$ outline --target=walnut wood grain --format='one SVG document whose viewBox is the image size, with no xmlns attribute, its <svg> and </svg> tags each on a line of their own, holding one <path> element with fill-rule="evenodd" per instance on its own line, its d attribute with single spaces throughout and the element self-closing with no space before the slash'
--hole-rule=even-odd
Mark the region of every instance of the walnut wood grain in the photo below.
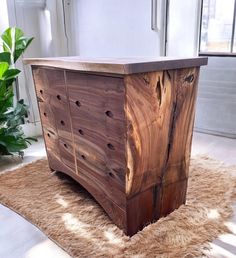
<svg viewBox="0 0 236 258">
<path fill-rule="evenodd" d="M 110 73 L 118 75 L 118 74 L 122 75 L 146 72 L 150 72 L 154 71 L 176 69 L 192 67 L 198 67 L 202 65 L 206 65 L 208 60 L 206 57 L 184 58 L 172 58 L 168 57 L 148 58 L 96 58 L 87 58 L 76 56 L 71 57 L 67 57 L 45 58 L 28 58 L 24 59 L 24 64 L 29 64 L 35 66 L 41 66 L 54 67 L 64 69 L 99 73 Z"/>
<path fill-rule="evenodd" d="M 90 192 L 111 218 L 126 234 L 131 236 L 148 224 L 168 214 L 185 202 L 191 146 L 199 72 L 199 66 L 186 68 L 134 73 L 122 76 L 117 72 L 115 76 L 102 73 L 97 74 L 72 70 L 67 70 L 33 65 L 33 74 L 47 152 L 49 165 L 52 170 L 63 172 L 71 176 Z M 138 62 L 135 69 L 146 69 L 142 62 Z M 186 62 L 181 65 L 185 67 Z M 129 65 L 129 69 L 133 68 Z"/>
<path fill-rule="evenodd" d="M 104 192 L 109 199 L 125 210 L 125 171 L 126 167 L 125 154 L 125 115 L 124 111 L 125 89 L 123 80 L 119 78 L 83 74 L 75 72 L 66 72 L 67 88 L 68 86 L 73 131 L 75 139 L 76 157 L 78 170 L 78 174 L 85 177 L 87 181 L 90 181 L 99 192 Z"/>
<path fill-rule="evenodd" d="M 175 182 L 186 178 L 188 174 L 187 170 L 189 162 L 190 151 L 195 109 L 195 103 L 198 79 L 198 68 L 191 68 L 187 69 L 182 69 L 133 75 L 126 77 L 126 111 L 128 124 L 127 125 L 127 167 L 126 190 L 127 196 L 131 196 L 148 188 L 155 183 L 159 185 L 163 180 L 166 184 Z"/>
<path fill-rule="evenodd" d="M 127 127 L 127 163 L 126 186 L 126 192 L 128 197 L 145 190 L 154 184 L 159 184 L 162 180 L 162 168 L 165 161 L 168 147 L 169 135 L 169 123 L 171 115 L 171 107 L 173 100 L 173 95 L 175 91 L 170 77 L 173 76 L 173 71 L 155 72 L 128 76 L 125 78 L 126 82 L 126 103 Z"/>
<path fill-rule="evenodd" d="M 62 161 L 71 168 L 75 170 L 75 158 L 73 154 L 73 150 L 74 146 L 72 142 L 72 131 L 69 113 L 69 109 L 66 92 L 65 80 L 64 75 L 64 71 L 60 70 L 50 69 L 45 69 L 39 68 L 37 69 L 33 69 L 33 73 L 35 85 L 37 85 L 36 90 L 37 97 L 39 101 L 39 107 L 41 119 L 43 127 L 43 131 L 46 144 L 49 151 L 47 152 L 50 159 L 57 159 Z"/>
<path fill-rule="evenodd" d="M 181 69 L 131 75 L 125 77 L 126 85 L 126 104 L 125 108 L 127 117 L 127 163 L 126 184 L 127 206 L 127 234 L 132 235 L 148 223 L 168 214 L 185 202 L 192 135 L 195 110 L 195 105 L 199 72 L 199 68 L 189 68 L 187 69 Z M 134 210 L 139 210 L 138 214 L 133 213 Z"/>
</svg>

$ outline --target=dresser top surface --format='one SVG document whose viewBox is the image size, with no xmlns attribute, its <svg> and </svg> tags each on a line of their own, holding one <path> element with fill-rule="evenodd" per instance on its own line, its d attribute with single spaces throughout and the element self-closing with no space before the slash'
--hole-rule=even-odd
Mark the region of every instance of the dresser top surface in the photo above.
<svg viewBox="0 0 236 258">
<path fill-rule="evenodd" d="M 42 58 L 28 58 L 24 59 L 24 63 L 34 66 L 45 66 L 71 70 L 83 71 L 88 72 L 109 73 L 126 75 L 136 73 L 148 72 L 161 70 L 178 69 L 190 67 L 198 67 L 207 64 L 208 58 L 206 57 L 180 58 L 167 57 L 147 58 L 86 58 L 75 56 L 68 57 Z"/>
</svg>

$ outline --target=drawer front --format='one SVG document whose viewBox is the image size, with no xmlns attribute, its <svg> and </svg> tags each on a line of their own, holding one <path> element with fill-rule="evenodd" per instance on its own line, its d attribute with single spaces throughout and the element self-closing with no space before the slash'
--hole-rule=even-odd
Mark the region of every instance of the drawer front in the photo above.
<svg viewBox="0 0 236 258">
<path fill-rule="evenodd" d="M 61 138 L 65 139 L 69 141 L 72 141 L 71 123 L 70 120 L 70 114 L 68 106 L 68 104 L 66 103 L 61 102 L 60 105 L 56 106 L 51 103 L 52 111 L 54 115 L 55 123 L 56 125 L 59 138 Z"/>
<path fill-rule="evenodd" d="M 56 121 L 55 121 L 53 112 L 51 106 L 46 102 L 40 102 L 38 103 L 40 114 L 41 120 L 43 127 L 44 128 L 50 131 L 54 131 L 52 132 L 57 135 L 57 130 Z"/>
<path fill-rule="evenodd" d="M 74 170 L 75 168 L 75 162 L 70 156 L 73 155 L 73 151 L 70 151 L 73 147 L 72 135 L 71 128 L 70 115 L 69 105 L 67 99 L 67 95 L 65 82 L 64 71 L 55 69 L 41 67 L 33 68 L 33 73 L 39 105 L 41 120 L 44 132 L 45 139 L 48 155 L 49 156 L 56 155 L 60 161 L 61 161 L 67 166 Z M 52 143 L 52 139 L 54 139 L 55 148 L 51 148 Z M 66 149 L 64 144 L 69 147 Z M 69 155 L 68 151 L 72 152 Z M 48 134 L 52 136 L 50 138 Z"/>
<path fill-rule="evenodd" d="M 108 188 L 113 188 L 112 199 L 116 198 L 125 188 L 125 167 L 126 163 L 125 152 L 125 123 L 124 104 L 125 96 L 123 79 L 105 76 L 86 74 L 75 72 L 66 72 L 66 77 L 69 97 L 73 131 L 75 142 L 75 150 L 77 162 L 78 174 L 84 177 L 87 181 L 91 180 L 93 184 L 97 183 L 97 187 L 102 188 L 102 191 L 108 191 Z M 113 191 L 118 191 L 117 194 Z"/>
<path fill-rule="evenodd" d="M 58 137 L 57 133 L 55 131 L 49 130 L 45 128 L 43 128 L 44 137 L 46 146 L 47 148 L 47 152 L 51 155 L 49 156 L 56 158 L 54 159 L 60 160 L 59 144 Z"/>
<path fill-rule="evenodd" d="M 72 169 L 75 170 L 75 160 L 74 155 L 73 142 L 71 140 L 69 141 L 60 137 L 59 140 L 59 149 L 61 157 L 62 162 L 67 166 Z"/>
</svg>

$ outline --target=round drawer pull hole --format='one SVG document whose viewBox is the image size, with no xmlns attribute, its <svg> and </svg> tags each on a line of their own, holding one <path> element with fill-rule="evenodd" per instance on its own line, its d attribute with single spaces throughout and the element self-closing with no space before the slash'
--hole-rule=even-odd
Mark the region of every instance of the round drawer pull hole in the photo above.
<svg viewBox="0 0 236 258">
<path fill-rule="evenodd" d="M 64 144 L 64 147 L 67 148 L 68 148 L 67 144 Z"/>
<path fill-rule="evenodd" d="M 57 99 L 60 100 L 61 100 L 61 96 L 59 95 L 57 95 Z"/>
<path fill-rule="evenodd" d="M 110 143 L 108 143 L 107 146 L 109 149 L 114 150 L 115 150 L 115 147 Z"/>
<path fill-rule="evenodd" d="M 83 155 L 80 156 L 83 158 L 81 159 L 86 160 L 86 157 Z"/>
<path fill-rule="evenodd" d="M 50 134 L 48 133 L 47 134 L 47 135 L 50 139 Z"/>
<path fill-rule="evenodd" d="M 112 118 L 113 117 L 113 113 L 112 112 L 108 110 L 108 111 L 105 112 L 105 113 L 107 116 Z"/>
<path fill-rule="evenodd" d="M 113 178 L 115 177 L 113 173 L 109 172 L 109 176 Z"/>
<path fill-rule="evenodd" d="M 39 94 L 43 94 L 43 90 L 38 91 L 41 93 Z"/>
<path fill-rule="evenodd" d="M 75 102 L 78 107 L 82 106 L 80 105 L 82 104 L 78 101 Z"/>
<path fill-rule="evenodd" d="M 81 135 L 84 135 L 84 131 L 80 129 L 78 130 Z"/>
<path fill-rule="evenodd" d="M 63 125 L 64 127 L 65 123 L 62 119 L 60 123 L 62 124 L 60 125 Z"/>
<path fill-rule="evenodd" d="M 45 117 L 47 116 L 46 112 L 43 113 Z"/>
</svg>

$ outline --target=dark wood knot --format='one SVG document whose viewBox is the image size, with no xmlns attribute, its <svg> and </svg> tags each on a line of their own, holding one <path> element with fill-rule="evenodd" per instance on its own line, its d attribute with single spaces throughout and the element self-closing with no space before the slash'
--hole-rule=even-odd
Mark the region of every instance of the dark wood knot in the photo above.
<svg viewBox="0 0 236 258">
<path fill-rule="evenodd" d="M 192 83 L 194 79 L 194 75 L 192 74 L 188 76 L 184 79 L 185 82 Z"/>
<path fill-rule="evenodd" d="M 159 103 L 160 106 L 162 102 L 162 92 L 160 80 L 158 80 L 156 84 L 156 91 L 157 99 Z"/>
<path fill-rule="evenodd" d="M 149 76 L 145 73 L 142 73 L 141 75 L 143 80 L 146 85 L 149 85 L 150 84 L 150 80 Z"/>
</svg>

